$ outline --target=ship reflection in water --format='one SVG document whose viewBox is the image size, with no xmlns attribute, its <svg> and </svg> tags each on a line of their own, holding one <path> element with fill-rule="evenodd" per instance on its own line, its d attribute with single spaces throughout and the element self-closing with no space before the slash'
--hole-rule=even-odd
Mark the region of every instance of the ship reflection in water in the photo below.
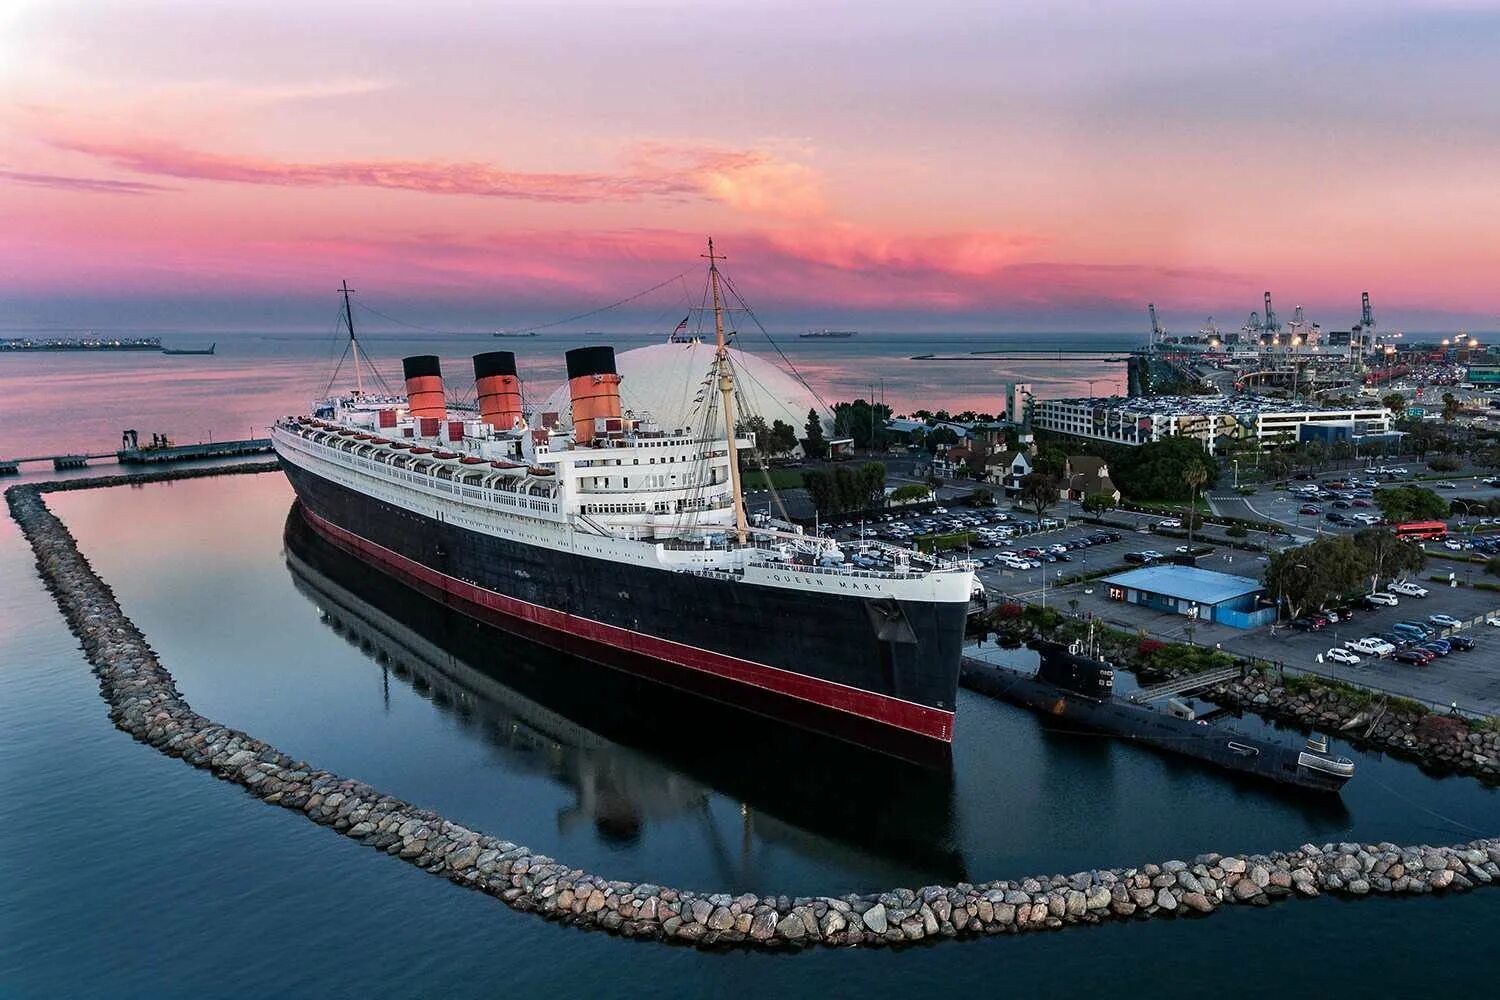
<svg viewBox="0 0 1500 1000">
<path fill-rule="evenodd" d="M 558 653 L 464 616 L 353 559 L 314 534 L 294 504 L 285 525 L 286 562 L 296 588 L 322 612 L 322 620 L 380 665 L 384 685 L 394 676 L 446 712 L 477 726 L 510 767 L 544 776 L 575 793 L 575 803 L 557 814 L 559 831 L 591 822 L 603 841 L 634 842 L 650 822 L 697 817 L 725 878 L 752 873 L 750 854 L 756 839 L 781 844 L 811 858 L 843 856 L 851 846 L 954 882 L 967 877 L 951 823 L 954 814 L 952 768 L 904 761 L 746 713 Z M 741 829 L 724 830 L 707 806 L 717 793 L 740 801 Z M 918 823 L 881 823 L 880 816 L 922 817 Z"/>
</svg>

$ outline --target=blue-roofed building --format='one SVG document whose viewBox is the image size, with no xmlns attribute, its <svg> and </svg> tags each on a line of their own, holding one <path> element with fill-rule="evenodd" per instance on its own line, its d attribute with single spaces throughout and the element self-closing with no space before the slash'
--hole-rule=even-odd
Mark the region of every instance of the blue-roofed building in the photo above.
<svg viewBox="0 0 1500 1000">
<path fill-rule="evenodd" d="M 1260 607 L 1264 587 L 1259 580 L 1188 566 L 1162 563 L 1105 577 L 1101 582 L 1107 587 L 1107 596 L 1111 599 L 1241 628 L 1250 628 L 1271 623 L 1275 615 L 1274 607 Z"/>
</svg>

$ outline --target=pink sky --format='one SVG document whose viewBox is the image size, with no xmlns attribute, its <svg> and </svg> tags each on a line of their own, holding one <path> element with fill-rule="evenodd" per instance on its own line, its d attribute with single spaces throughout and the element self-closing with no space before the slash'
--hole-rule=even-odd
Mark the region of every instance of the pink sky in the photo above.
<svg viewBox="0 0 1500 1000">
<path fill-rule="evenodd" d="M 388 299 L 420 299 L 436 324 L 447 305 L 570 312 L 629 294 L 697 264 L 704 233 L 714 233 L 742 290 L 772 319 L 853 317 L 894 327 L 1132 329 L 1154 300 L 1178 329 L 1196 326 L 1208 312 L 1236 326 L 1271 288 L 1283 313 L 1299 302 L 1330 328 L 1355 319 L 1360 291 L 1370 290 L 1386 325 L 1496 327 L 1495 275 L 1500 268 L 1500 8 L 1486 2 L 1267 4 L 922 3 L 428 3 L 10 2 L 0 24 L 0 324 L 69 322 L 89 299 L 109 302 L 122 321 L 200 314 L 210 299 L 220 320 L 234 302 L 318 302 L 343 277 Z"/>
</svg>

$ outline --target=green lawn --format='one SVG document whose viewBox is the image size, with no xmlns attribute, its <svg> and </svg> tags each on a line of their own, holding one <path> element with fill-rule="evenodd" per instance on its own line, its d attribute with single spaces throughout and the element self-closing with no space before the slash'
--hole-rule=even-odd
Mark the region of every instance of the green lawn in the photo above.
<svg viewBox="0 0 1500 1000">
<path fill-rule="evenodd" d="M 778 490 L 803 488 L 804 484 L 803 471 L 799 469 L 773 469 L 766 470 L 756 469 L 745 470 L 743 474 L 743 487 L 747 490 L 764 490 L 767 486 L 767 475 L 769 475 L 772 486 Z"/>
</svg>

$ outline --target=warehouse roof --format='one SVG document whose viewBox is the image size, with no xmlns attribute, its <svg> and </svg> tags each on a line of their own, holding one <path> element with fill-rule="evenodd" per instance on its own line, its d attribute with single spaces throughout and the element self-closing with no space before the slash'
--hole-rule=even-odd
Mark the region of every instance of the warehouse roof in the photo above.
<svg viewBox="0 0 1500 1000">
<path fill-rule="evenodd" d="M 1234 598 L 1261 591 L 1264 585 L 1258 580 L 1194 567 L 1171 564 L 1164 564 L 1145 567 L 1106 577 L 1101 581 L 1107 585 L 1122 586 L 1208 605 L 1215 605 Z"/>
</svg>

